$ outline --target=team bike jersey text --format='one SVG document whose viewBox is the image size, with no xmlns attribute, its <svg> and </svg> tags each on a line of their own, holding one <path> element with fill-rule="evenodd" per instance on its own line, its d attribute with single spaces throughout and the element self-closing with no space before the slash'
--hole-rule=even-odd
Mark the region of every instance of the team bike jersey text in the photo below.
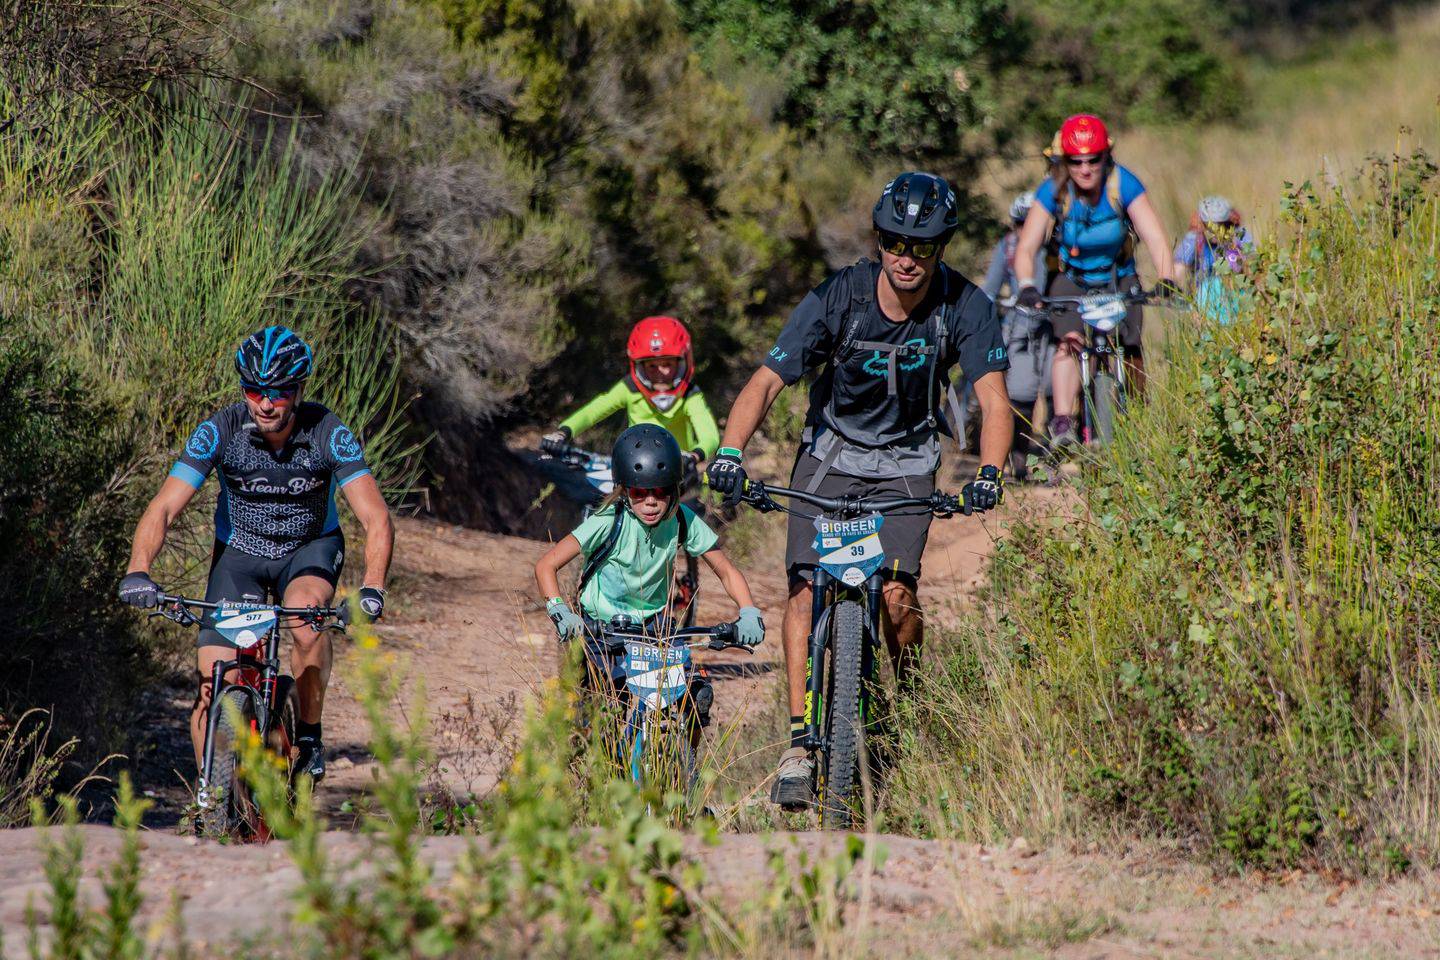
<svg viewBox="0 0 1440 960">
<path fill-rule="evenodd" d="M 573 436 L 577 436 L 621 409 L 625 409 L 629 427 L 644 423 L 652 423 L 664 428 L 674 436 L 683 451 L 701 451 L 707 460 L 718 450 L 720 437 L 715 419 L 699 389 L 691 386 L 668 411 L 659 411 L 627 377 L 605 392 L 591 400 L 563 421 L 561 426 L 568 428 Z"/>
<path fill-rule="evenodd" d="M 211 470 L 219 469 L 220 490 L 215 517 L 217 539 L 243 553 L 272 560 L 286 556 L 302 545 L 339 528 L 334 489 L 369 473 L 359 439 L 330 411 L 318 403 L 304 402 L 296 409 L 294 430 L 281 450 L 272 450 L 257 430 L 243 401 L 222 409 L 196 427 L 169 474 L 199 489 Z"/>
</svg>

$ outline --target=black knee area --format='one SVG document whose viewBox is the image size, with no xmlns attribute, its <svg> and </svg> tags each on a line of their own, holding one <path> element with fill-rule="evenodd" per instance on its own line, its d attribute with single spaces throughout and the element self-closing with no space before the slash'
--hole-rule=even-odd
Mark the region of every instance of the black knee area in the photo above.
<svg viewBox="0 0 1440 960">
<path fill-rule="evenodd" d="M 710 715 L 714 700 L 713 684 L 706 675 L 698 675 L 691 678 L 690 694 L 696 713 L 699 724 L 702 728 L 709 726 L 711 719 Z"/>
</svg>

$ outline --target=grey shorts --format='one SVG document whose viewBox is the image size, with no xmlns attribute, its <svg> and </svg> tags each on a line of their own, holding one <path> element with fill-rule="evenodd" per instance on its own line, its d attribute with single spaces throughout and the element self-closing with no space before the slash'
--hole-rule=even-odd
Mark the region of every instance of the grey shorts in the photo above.
<svg viewBox="0 0 1440 960">
<path fill-rule="evenodd" d="M 883 571 L 887 577 L 914 585 L 921 574 L 921 561 L 933 515 L 928 509 L 916 507 L 885 514 L 881 535 L 885 556 Z M 877 479 L 850 476 L 831 469 L 823 478 L 814 493 L 826 497 L 839 497 L 845 495 L 887 495 L 899 497 L 926 497 L 935 491 L 935 475 Z M 814 546 L 816 530 L 812 520 L 817 511 L 808 505 L 795 501 L 789 505 L 794 512 L 788 518 L 786 564 L 791 582 L 811 580 L 819 558 Z M 802 448 L 793 468 L 789 487 L 806 491 L 821 462 Z"/>
<path fill-rule="evenodd" d="M 215 545 L 205 599 L 209 602 L 251 600 L 259 602 L 280 602 L 290 582 L 298 576 L 317 576 L 336 586 L 344 564 L 344 535 L 337 530 L 302 545 L 283 558 L 269 559 L 244 553 L 217 541 Z M 201 628 L 195 646 L 235 646 L 211 628 Z"/>
<path fill-rule="evenodd" d="M 1144 311 L 1140 305 L 1132 303 L 1127 306 L 1126 318 L 1120 329 L 1120 341 L 1128 354 L 1140 353 L 1143 342 Z M 1083 335 L 1083 323 L 1077 310 L 1063 310 L 1052 315 L 1051 322 L 1054 336 L 1057 341 L 1070 334 Z M 1051 279 L 1047 292 L 1047 296 L 1083 296 L 1092 289 L 1079 284 L 1066 274 L 1060 272 Z M 1121 280 L 1122 288 L 1126 281 Z"/>
</svg>

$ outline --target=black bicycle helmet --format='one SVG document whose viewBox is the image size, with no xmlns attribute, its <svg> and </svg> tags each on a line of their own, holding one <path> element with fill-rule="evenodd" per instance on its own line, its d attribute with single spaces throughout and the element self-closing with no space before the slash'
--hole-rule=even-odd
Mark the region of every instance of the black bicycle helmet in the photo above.
<svg viewBox="0 0 1440 960">
<path fill-rule="evenodd" d="M 672 493 L 672 510 L 678 498 L 683 478 L 682 457 L 678 442 L 669 431 L 655 424 L 643 423 L 628 428 L 620 435 L 612 449 L 612 478 L 617 487 L 662 488 Z"/>
<path fill-rule="evenodd" d="M 310 376 L 314 356 L 308 344 L 287 327 L 272 325 L 254 333 L 241 343 L 235 354 L 235 366 L 242 384 L 253 388 L 288 387 L 301 383 Z"/>
<path fill-rule="evenodd" d="M 945 179 L 923 172 L 906 172 L 896 177 L 886 186 L 873 211 L 872 219 L 875 229 L 914 239 L 947 241 L 959 226 L 955 195 Z"/>
</svg>

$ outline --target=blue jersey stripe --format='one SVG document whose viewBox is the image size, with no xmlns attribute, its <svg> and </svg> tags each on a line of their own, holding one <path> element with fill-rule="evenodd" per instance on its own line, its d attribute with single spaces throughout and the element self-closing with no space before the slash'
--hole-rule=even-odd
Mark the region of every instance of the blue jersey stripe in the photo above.
<svg viewBox="0 0 1440 960">
<path fill-rule="evenodd" d="M 170 471 L 169 476 L 178 478 L 194 487 L 197 491 L 204 485 L 205 475 L 184 462 L 176 462 Z"/>
<path fill-rule="evenodd" d="M 369 475 L 372 473 L 367 467 L 355 473 L 341 481 L 338 485 L 342 488 L 360 477 Z"/>
</svg>

